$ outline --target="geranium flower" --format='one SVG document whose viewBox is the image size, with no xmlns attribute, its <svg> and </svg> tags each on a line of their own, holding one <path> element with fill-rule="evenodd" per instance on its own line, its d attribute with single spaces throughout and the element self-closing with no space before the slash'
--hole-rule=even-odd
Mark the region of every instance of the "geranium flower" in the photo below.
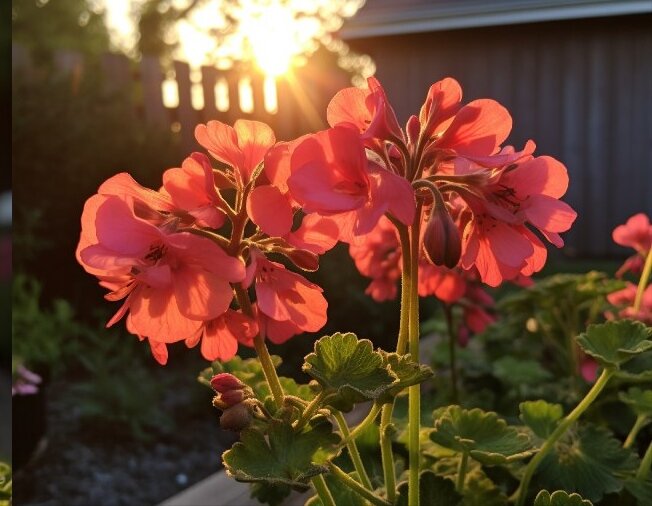
<svg viewBox="0 0 652 506">
<path fill-rule="evenodd" d="M 369 233 L 386 211 L 405 224 L 409 224 L 413 221 L 415 209 L 413 191 L 408 181 L 367 160 L 363 144 L 354 130 L 342 127 L 336 127 L 309 136 L 298 145 L 292 157 L 292 173 L 288 180 L 288 185 L 293 198 L 300 204 L 306 213 L 316 213 L 330 217 L 337 222 L 341 232 L 340 239 L 348 241 L 353 237 Z"/>
<path fill-rule="evenodd" d="M 633 248 L 637 253 L 626 260 L 616 273 L 616 277 L 621 277 L 627 272 L 638 274 L 642 272 L 645 258 L 652 247 L 652 225 L 647 215 L 643 213 L 638 213 L 628 219 L 626 223 L 615 228 L 612 234 L 614 242 L 622 246 Z"/>
<path fill-rule="evenodd" d="M 218 195 L 213 175 L 213 170 L 207 156 L 201 153 L 194 153 L 184 160 L 181 168 L 173 168 L 164 172 L 162 194 L 167 195 L 172 203 L 177 209 L 186 211 L 192 218 L 193 223 L 200 227 L 207 227 L 215 229 L 220 228 L 225 220 L 225 215 L 219 208 L 223 200 Z"/>
<path fill-rule="evenodd" d="M 256 248 L 250 248 L 250 263 L 247 267 L 247 275 L 243 285 L 246 289 L 253 284 L 256 293 L 258 313 L 271 320 L 297 331 L 291 335 L 301 332 L 315 332 L 321 329 L 327 321 L 326 312 L 328 304 L 322 294 L 323 290 L 318 286 L 308 281 L 302 275 L 289 271 L 281 264 L 268 260 L 262 252 Z M 265 329 L 271 324 L 267 321 Z"/>
<path fill-rule="evenodd" d="M 530 159 L 520 164 L 514 164 L 495 172 L 491 182 L 480 188 L 482 197 L 469 193 L 463 196 L 472 213 L 464 228 L 461 266 L 468 270 L 473 264 L 477 267 L 483 282 L 495 287 L 505 279 L 511 279 L 520 274 L 529 275 L 541 269 L 545 261 L 547 253 L 542 243 L 525 224 L 530 224 L 539 230 L 543 236 L 559 248 L 564 245 L 559 233 L 568 230 L 576 218 L 576 212 L 565 203 L 558 199 L 567 191 L 568 179 L 565 167 L 555 159 L 546 156 Z"/>
<path fill-rule="evenodd" d="M 641 321 L 647 325 L 652 325 L 652 284 L 647 286 L 643 294 L 639 310 L 635 313 L 634 306 L 637 290 L 637 286 L 632 283 L 628 282 L 625 288 L 611 293 L 607 297 L 608 302 L 613 305 L 618 309 L 618 318 L 629 318 Z M 610 319 L 615 319 L 614 315 L 608 312 L 607 315 Z"/>
<path fill-rule="evenodd" d="M 236 121 L 233 127 L 215 120 L 199 125 L 195 128 L 195 136 L 199 144 L 206 149 L 215 159 L 228 165 L 232 170 L 226 174 L 232 176 L 238 188 L 242 188 L 250 182 L 255 170 L 263 161 L 268 149 L 275 144 L 275 136 L 271 128 L 262 122 L 241 119 Z"/>
<path fill-rule="evenodd" d="M 82 232 L 80 242 L 86 245 L 79 250 L 79 260 L 87 271 L 97 275 L 103 285 L 112 291 L 105 297 L 109 300 L 127 299 L 106 326 L 112 325 L 128 313 L 128 329 L 134 333 L 162 343 L 175 342 L 193 336 L 205 321 L 215 319 L 227 310 L 233 297 L 230 283 L 244 280 L 245 270 L 242 261 L 229 256 L 211 240 L 185 232 L 168 234 L 160 228 L 135 214 L 133 197 L 97 195 L 87 201 L 82 218 Z"/>
</svg>

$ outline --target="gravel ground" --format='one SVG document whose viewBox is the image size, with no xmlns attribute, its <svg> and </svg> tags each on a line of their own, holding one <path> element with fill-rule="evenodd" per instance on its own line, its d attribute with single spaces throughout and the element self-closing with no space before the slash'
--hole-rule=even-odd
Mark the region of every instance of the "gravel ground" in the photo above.
<svg viewBox="0 0 652 506">
<path fill-rule="evenodd" d="M 48 386 L 48 420 L 47 445 L 33 461 L 14 475 L 14 506 L 153 506 L 215 472 L 221 467 L 220 455 L 234 440 L 233 436 L 220 430 L 217 424 L 217 411 L 210 406 L 211 393 L 205 388 L 196 384 L 196 374 L 205 363 L 194 361 L 187 362 L 176 368 L 169 366 L 153 371 L 153 375 L 165 379 L 172 387 L 167 388 L 162 401 L 162 408 L 174 417 L 176 429 L 167 435 L 157 435 L 152 442 L 142 443 L 126 437 L 95 430 L 87 423 L 83 424 L 71 398 L 64 394 L 69 383 L 60 380 Z"/>
</svg>

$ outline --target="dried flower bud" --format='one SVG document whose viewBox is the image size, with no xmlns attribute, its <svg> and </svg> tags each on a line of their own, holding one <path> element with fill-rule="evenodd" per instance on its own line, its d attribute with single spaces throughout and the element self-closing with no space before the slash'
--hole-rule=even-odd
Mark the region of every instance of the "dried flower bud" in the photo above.
<svg viewBox="0 0 652 506">
<path fill-rule="evenodd" d="M 224 429 L 238 432 L 246 428 L 251 424 L 253 418 L 249 406 L 243 403 L 239 403 L 224 410 L 220 418 L 220 426 Z"/>
<path fill-rule="evenodd" d="M 454 268 L 459 261 L 461 254 L 461 241 L 459 230 L 446 209 L 444 205 L 434 205 L 427 225 L 425 231 L 423 241 L 426 255 L 431 262 L 436 265 L 444 265 L 449 268 Z"/>
<path fill-rule="evenodd" d="M 230 390 L 236 390 L 244 388 L 246 385 L 234 376 L 228 373 L 221 373 L 212 377 L 210 381 L 211 386 L 214 390 L 218 392 L 223 393 Z"/>
</svg>

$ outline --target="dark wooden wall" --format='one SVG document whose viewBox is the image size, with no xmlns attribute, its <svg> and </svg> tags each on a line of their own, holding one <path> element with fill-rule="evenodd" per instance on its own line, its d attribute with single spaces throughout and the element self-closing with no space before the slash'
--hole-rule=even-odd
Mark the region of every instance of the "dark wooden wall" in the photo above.
<svg viewBox="0 0 652 506">
<path fill-rule="evenodd" d="M 569 254 L 600 256 L 622 254 L 624 250 L 611 243 L 611 230 L 635 212 L 646 212 L 652 216 L 652 15 L 641 15 L 602 19 L 555 22 L 439 32 L 347 41 L 353 49 L 370 54 L 377 64 L 377 74 L 401 120 L 418 111 L 430 84 L 446 76 L 455 77 L 461 84 L 467 101 L 484 97 L 496 99 L 509 109 L 514 119 L 513 133 L 508 141 L 520 148 L 529 137 L 536 141 L 538 154 L 551 154 L 567 164 L 571 180 L 566 199 L 579 213 L 575 226 L 566 236 Z"/>
</svg>

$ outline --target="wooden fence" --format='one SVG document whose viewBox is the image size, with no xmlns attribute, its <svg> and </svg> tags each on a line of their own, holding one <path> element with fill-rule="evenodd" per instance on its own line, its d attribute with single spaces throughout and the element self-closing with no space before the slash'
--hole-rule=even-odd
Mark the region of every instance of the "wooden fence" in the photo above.
<svg viewBox="0 0 652 506">
<path fill-rule="evenodd" d="M 278 140 L 289 140 L 305 133 L 326 127 L 325 116 L 326 106 L 331 96 L 340 88 L 348 85 L 348 78 L 343 71 L 331 68 L 323 58 L 316 58 L 307 66 L 275 80 L 271 90 L 276 106 L 273 111 L 265 105 L 265 83 L 263 75 L 256 72 L 245 73 L 234 70 L 221 70 L 215 67 L 203 66 L 199 69 L 199 79 L 193 79 L 191 68 L 186 62 L 174 61 L 170 69 L 165 70 L 157 57 L 144 57 L 138 62 L 133 62 L 123 55 L 108 53 L 101 56 L 102 85 L 109 92 L 127 91 L 130 97 L 141 97 L 133 101 L 134 113 L 144 118 L 149 124 L 170 130 L 178 134 L 180 147 L 183 153 L 199 149 L 193 134 L 196 124 L 214 119 L 230 124 L 241 118 L 262 121 L 273 127 Z M 54 71 L 71 77 L 73 86 L 83 78 L 88 66 L 81 54 L 69 51 L 56 51 L 53 56 Z M 12 68 L 14 76 L 35 74 L 36 70 L 29 53 L 23 46 L 14 44 L 12 48 Z M 164 88 L 173 91 L 174 105 L 165 102 Z M 217 95 L 220 84 L 223 88 L 226 106 L 220 104 Z M 193 94 L 198 93 L 202 96 L 199 101 L 193 101 Z M 242 106 L 250 101 L 249 106 Z"/>
<path fill-rule="evenodd" d="M 652 15 L 618 17 L 458 30 L 380 37 L 347 41 L 354 50 L 369 54 L 377 65 L 377 74 L 401 119 L 418 110 L 431 83 L 446 76 L 456 77 L 463 87 L 465 101 L 487 97 L 496 99 L 509 109 L 514 119 L 514 129 L 509 141 L 520 147 L 529 137 L 537 141 L 538 153 L 555 156 L 567 165 L 571 180 L 566 200 L 578 211 L 579 216 L 571 232 L 565 234 L 569 251 L 582 255 L 600 256 L 624 253 L 624 249 L 612 244 L 611 229 L 634 213 L 645 212 L 652 216 L 652 29 Z"/>
</svg>

